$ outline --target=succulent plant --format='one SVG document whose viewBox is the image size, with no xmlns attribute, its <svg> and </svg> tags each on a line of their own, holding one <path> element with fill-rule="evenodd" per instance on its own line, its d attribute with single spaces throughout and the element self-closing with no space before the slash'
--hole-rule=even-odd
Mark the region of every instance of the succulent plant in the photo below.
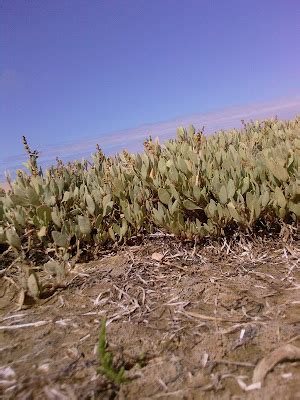
<svg viewBox="0 0 300 400">
<path fill-rule="evenodd" d="M 6 243 L 17 251 L 22 251 L 24 233 L 29 229 L 41 246 L 66 257 L 72 256 L 82 245 L 106 246 L 108 242 L 124 242 L 134 235 L 150 232 L 159 227 L 182 238 L 194 239 L 206 236 L 224 234 L 226 227 L 233 226 L 241 230 L 250 230 L 258 220 L 291 221 L 298 225 L 300 214 L 300 116 L 291 121 L 270 120 L 245 124 L 242 130 L 221 131 L 209 137 L 204 137 L 202 128 L 198 133 L 192 125 L 187 129 L 182 127 L 177 130 L 177 139 L 172 139 L 161 145 L 150 137 L 144 144 L 145 152 L 138 154 L 131 154 L 125 151 L 113 157 L 106 157 L 98 145 L 91 163 L 85 160 L 65 164 L 57 158 L 57 164 L 44 172 L 37 165 L 38 152 L 31 150 L 25 138 L 23 142 L 30 159 L 26 165 L 30 173 L 18 171 L 15 181 L 9 180 L 10 190 L 0 192 L 0 243 Z"/>
</svg>

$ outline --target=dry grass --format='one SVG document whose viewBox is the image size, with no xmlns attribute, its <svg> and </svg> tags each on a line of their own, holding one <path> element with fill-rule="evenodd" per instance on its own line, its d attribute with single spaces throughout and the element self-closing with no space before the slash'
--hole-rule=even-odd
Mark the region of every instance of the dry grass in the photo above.
<svg viewBox="0 0 300 400">
<path fill-rule="evenodd" d="M 68 272 L 65 287 L 58 287 L 49 297 L 29 306 L 22 305 L 18 283 L 18 265 L 14 265 L 2 278 L 0 303 L 2 310 L 0 323 L 1 353 L 0 388 L 4 398 L 65 399 L 244 399 L 293 399 L 300 395 L 299 347 L 300 343 L 300 241 L 286 234 L 282 239 L 225 241 L 220 244 L 209 242 L 200 247 L 180 243 L 170 236 L 156 235 L 145 240 L 143 245 L 124 248 L 115 253 L 105 254 L 98 260 L 85 264 L 78 264 Z M 117 368 L 124 366 L 128 383 L 117 386 L 97 374 L 97 343 L 102 316 L 107 317 L 107 335 L 109 350 L 113 353 Z"/>
</svg>

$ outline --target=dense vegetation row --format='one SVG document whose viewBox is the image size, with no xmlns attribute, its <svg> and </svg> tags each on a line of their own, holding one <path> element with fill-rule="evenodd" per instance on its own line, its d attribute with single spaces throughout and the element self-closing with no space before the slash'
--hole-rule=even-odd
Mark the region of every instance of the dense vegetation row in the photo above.
<svg viewBox="0 0 300 400">
<path fill-rule="evenodd" d="M 267 227 L 284 221 L 298 226 L 300 214 L 300 116 L 291 121 L 270 120 L 246 124 L 242 130 L 221 131 L 207 138 L 191 126 L 187 129 L 181 128 L 177 129 L 177 138 L 162 145 L 150 138 L 144 142 L 145 151 L 141 154 L 129 154 L 126 150 L 113 157 L 106 157 L 98 146 L 91 162 L 85 161 L 64 164 L 57 159 L 57 165 L 43 172 L 37 165 L 38 152 L 30 150 L 24 137 L 24 146 L 29 155 L 27 166 L 29 172 L 17 171 L 17 177 L 12 183 L 9 179 L 10 190 L 0 192 L 0 243 L 9 245 L 18 251 L 25 252 L 32 248 L 54 250 L 66 260 L 78 253 L 83 247 L 92 246 L 103 247 L 112 242 L 123 242 L 134 236 L 154 231 L 157 227 L 178 237 L 192 239 L 222 235 L 234 229 L 246 232 L 251 231 L 258 223 Z"/>
</svg>

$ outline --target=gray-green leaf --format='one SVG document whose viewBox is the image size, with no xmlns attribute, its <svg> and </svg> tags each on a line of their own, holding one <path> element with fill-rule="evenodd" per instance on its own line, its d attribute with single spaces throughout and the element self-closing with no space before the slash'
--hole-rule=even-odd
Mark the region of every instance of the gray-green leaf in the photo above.
<svg viewBox="0 0 300 400">
<path fill-rule="evenodd" d="M 80 228 L 81 233 L 85 234 L 89 234 L 91 231 L 91 226 L 89 218 L 85 216 L 78 216 L 79 230 Z"/>
</svg>

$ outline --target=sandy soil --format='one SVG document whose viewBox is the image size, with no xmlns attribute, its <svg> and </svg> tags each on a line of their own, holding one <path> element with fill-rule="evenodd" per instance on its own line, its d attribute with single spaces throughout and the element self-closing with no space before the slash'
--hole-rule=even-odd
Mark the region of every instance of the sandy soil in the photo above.
<svg viewBox="0 0 300 400">
<path fill-rule="evenodd" d="M 98 260 L 83 264 L 78 264 L 66 275 L 66 288 L 59 288 L 50 296 L 31 305 L 23 305 L 23 295 L 19 288 L 17 264 L 1 275 L 0 300 L 0 392 L 3 399 L 47 399 L 51 400 L 78 399 L 163 399 L 250 399 L 300 399 L 300 241 L 269 240 L 257 243 L 242 241 L 235 245 L 226 241 L 219 245 L 211 243 L 196 248 L 188 244 L 181 244 L 173 239 L 159 237 L 145 240 L 143 245 L 123 248 L 114 253 L 101 255 Z M 115 368 L 125 367 L 127 381 L 118 386 L 96 371 L 98 367 L 97 343 L 103 315 L 107 317 L 107 347 L 114 357 Z"/>
</svg>

